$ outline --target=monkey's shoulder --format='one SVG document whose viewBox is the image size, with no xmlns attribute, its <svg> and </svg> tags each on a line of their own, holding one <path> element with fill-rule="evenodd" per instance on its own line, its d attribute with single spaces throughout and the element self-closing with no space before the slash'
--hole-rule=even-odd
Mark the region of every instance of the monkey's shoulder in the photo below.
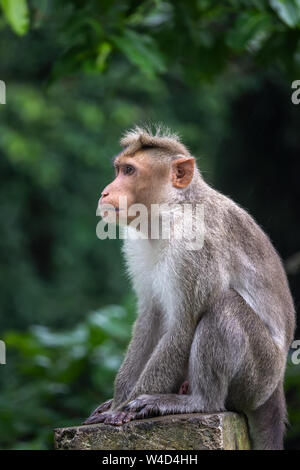
<svg viewBox="0 0 300 470">
<path fill-rule="evenodd" d="M 250 213 L 227 196 L 212 189 L 210 196 L 205 202 L 204 206 L 205 222 L 205 226 L 207 230 L 207 237 L 211 234 L 217 233 L 219 239 L 223 247 L 242 248 L 249 253 L 259 257 L 270 256 L 278 256 L 276 251 L 267 234 Z"/>
</svg>

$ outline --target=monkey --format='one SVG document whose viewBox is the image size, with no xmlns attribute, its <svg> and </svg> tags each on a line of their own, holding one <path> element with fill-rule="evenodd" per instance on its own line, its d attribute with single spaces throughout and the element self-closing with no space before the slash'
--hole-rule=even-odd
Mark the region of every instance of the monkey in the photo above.
<svg viewBox="0 0 300 470">
<path fill-rule="evenodd" d="M 229 410 L 243 413 L 247 419 L 252 449 L 282 449 L 287 415 L 283 383 L 287 357 L 295 327 L 295 308 L 282 262 L 269 238 L 246 210 L 205 182 L 195 158 L 177 135 L 159 126 L 153 131 L 146 127 L 135 127 L 124 135 L 121 141 L 122 150 L 114 159 L 115 179 L 103 190 L 99 203 L 100 207 L 111 206 L 120 225 L 122 211 L 126 213 L 128 230 L 133 218 L 129 210 L 121 209 L 119 203 L 120 196 L 126 197 L 129 208 L 137 203 L 143 204 L 149 213 L 153 204 L 174 204 L 180 207 L 188 203 L 194 209 L 198 203 L 203 207 L 204 221 L 203 245 L 197 249 L 189 249 L 184 238 L 174 236 L 174 231 L 166 238 L 151 238 L 148 227 L 145 238 L 125 238 L 123 246 L 127 269 L 137 298 L 138 314 L 125 358 L 115 379 L 113 398 L 96 408 L 84 424 L 100 423 L 118 425 L 151 416 L 184 413 L 211 413 Z M 175 216 L 172 227 L 177 227 L 179 221 Z"/>
</svg>

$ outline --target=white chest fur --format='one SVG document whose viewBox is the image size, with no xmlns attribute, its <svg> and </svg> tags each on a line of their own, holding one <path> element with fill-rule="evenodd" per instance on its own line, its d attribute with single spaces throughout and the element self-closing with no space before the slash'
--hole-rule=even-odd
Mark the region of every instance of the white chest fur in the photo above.
<svg viewBox="0 0 300 470">
<path fill-rule="evenodd" d="M 168 322 L 172 320 L 176 305 L 178 305 L 180 290 L 178 287 L 178 281 L 168 252 L 169 248 L 168 240 L 140 240 L 125 240 L 123 250 L 127 265 L 128 272 L 132 280 L 134 288 L 137 294 L 139 299 L 145 299 L 146 302 L 153 302 L 160 307 L 164 316 L 168 319 Z"/>
</svg>

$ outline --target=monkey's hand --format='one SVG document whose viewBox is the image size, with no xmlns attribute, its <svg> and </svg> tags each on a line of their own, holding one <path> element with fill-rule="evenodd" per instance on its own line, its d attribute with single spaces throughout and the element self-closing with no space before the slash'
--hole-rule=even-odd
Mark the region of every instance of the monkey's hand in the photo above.
<svg viewBox="0 0 300 470">
<path fill-rule="evenodd" d="M 97 412 L 97 408 L 93 414 L 86 420 L 84 424 L 91 424 L 100 423 L 112 425 L 119 426 L 133 420 L 138 419 L 144 418 L 148 416 L 154 416 L 160 414 L 160 410 L 157 404 L 160 395 L 140 395 L 139 397 L 122 406 L 118 409 L 110 410 L 98 413 Z"/>
<path fill-rule="evenodd" d="M 113 399 L 109 399 L 97 407 L 91 414 L 83 423 L 84 424 L 92 424 L 100 422 L 98 419 L 103 413 L 110 409 Z"/>
<path fill-rule="evenodd" d="M 147 394 L 139 395 L 137 398 L 133 399 L 117 408 L 106 411 L 91 417 L 88 421 L 89 424 L 94 423 L 101 423 L 119 426 L 133 420 L 141 419 L 149 417 L 163 415 L 186 412 L 189 412 L 189 409 L 184 410 L 183 406 L 187 396 L 186 394 L 188 385 L 185 381 L 183 390 L 180 389 L 180 394 Z M 191 411 L 195 411 L 193 408 Z"/>
<path fill-rule="evenodd" d="M 135 414 L 136 413 L 127 412 L 120 410 L 108 410 L 97 415 L 93 416 L 92 415 L 86 420 L 84 424 L 94 424 L 99 423 L 108 424 L 116 426 L 119 426 L 128 422 L 134 419 L 136 419 Z"/>
<path fill-rule="evenodd" d="M 100 408 L 99 406 L 83 424 L 93 424 L 100 423 L 119 426 L 133 420 L 140 419 L 152 416 L 156 416 L 161 414 L 165 414 L 161 408 L 159 407 L 160 395 L 140 395 L 140 396 L 117 409 L 98 412 L 96 411 Z"/>
</svg>

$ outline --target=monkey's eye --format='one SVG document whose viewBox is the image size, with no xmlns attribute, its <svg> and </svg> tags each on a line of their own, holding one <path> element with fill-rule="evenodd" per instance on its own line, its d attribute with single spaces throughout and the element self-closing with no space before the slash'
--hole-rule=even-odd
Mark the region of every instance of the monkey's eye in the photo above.
<svg viewBox="0 0 300 470">
<path fill-rule="evenodd" d="M 126 175 L 131 175 L 135 172 L 135 168 L 133 166 L 129 165 L 124 165 L 123 170 L 123 174 Z"/>
</svg>

